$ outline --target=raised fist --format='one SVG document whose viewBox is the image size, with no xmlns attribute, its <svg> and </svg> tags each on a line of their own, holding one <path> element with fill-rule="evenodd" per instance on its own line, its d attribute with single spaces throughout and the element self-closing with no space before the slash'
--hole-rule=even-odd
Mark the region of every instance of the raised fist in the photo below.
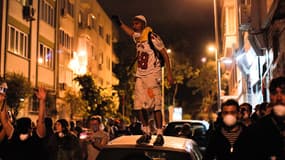
<svg viewBox="0 0 285 160">
<path fill-rule="evenodd" d="M 119 26 L 123 25 L 122 24 L 122 23 L 118 15 L 112 15 L 111 18 L 114 23 Z"/>
</svg>

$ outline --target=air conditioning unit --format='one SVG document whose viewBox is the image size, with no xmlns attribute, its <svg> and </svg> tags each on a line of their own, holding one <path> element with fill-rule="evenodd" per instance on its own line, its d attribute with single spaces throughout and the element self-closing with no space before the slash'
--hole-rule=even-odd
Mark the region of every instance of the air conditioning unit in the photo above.
<svg viewBox="0 0 285 160">
<path fill-rule="evenodd" d="M 34 16 L 35 10 L 31 5 L 27 6 L 23 6 L 23 19 L 28 20 L 26 21 L 31 21 L 35 20 Z"/>
</svg>

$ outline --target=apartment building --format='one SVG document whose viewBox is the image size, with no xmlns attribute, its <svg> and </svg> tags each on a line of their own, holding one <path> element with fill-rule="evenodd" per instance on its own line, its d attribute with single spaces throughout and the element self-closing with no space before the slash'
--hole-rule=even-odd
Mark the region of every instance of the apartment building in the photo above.
<svg viewBox="0 0 285 160">
<path fill-rule="evenodd" d="M 235 61 L 227 71 L 229 79 L 229 95 L 223 98 L 229 98 L 229 97 L 237 99 L 240 103 L 247 102 L 251 103 L 254 106 L 263 102 L 269 102 L 269 91 L 268 91 L 270 79 L 277 76 L 284 75 L 284 44 L 284 32 L 285 6 L 284 1 L 278 0 L 219 0 L 219 5 L 221 8 L 220 21 L 221 19 L 220 34 L 222 47 L 221 56 L 232 57 Z"/>
<path fill-rule="evenodd" d="M 74 83 L 73 78 L 78 75 L 89 73 L 94 77 L 96 85 L 106 88 L 111 88 L 119 82 L 112 72 L 112 63 L 119 63 L 112 49 L 113 37 L 113 30 L 111 21 L 104 11 L 96 1 L 78 0 L 6 0 L 1 2 L 1 43 L 0 72 L 2 76 L 6 73 L 10 72 L 14 72 L 22 74 L 31 82 L 33 87 L 43 86 L 47 88 L 53 99 L 49 105 L 49 113 L 57 113 L 57 118 L 69 118 L 69 106 L 64 101 L 64 94 L 68 89 L 77 90 L 78 86 Z M 33 117 L 34 113 L 37 113 L 37 107 L 33 102 L 33 98 L 25 100 L 25 108 L 21 110 L 19 116 L 29 116 Z"/>
</svg>

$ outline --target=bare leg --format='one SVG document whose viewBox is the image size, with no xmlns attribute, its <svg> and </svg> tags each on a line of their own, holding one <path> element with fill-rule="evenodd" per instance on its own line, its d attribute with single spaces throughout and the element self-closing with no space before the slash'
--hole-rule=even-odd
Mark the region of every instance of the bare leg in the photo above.
<svg viewBox="0 0 285 160">
<path fill-rule="evenodd" d="M 157 137 L 154 143 L 153 144 L 153 145 L 158 146 L 162 146 L 164 144 L 164 140 L 162 134 L 163 136 L 162 125 L 162 114 L 161 110 L 156 110 L 158 111 L 154 111 L 154 115 L 156 123 L 157 131 Z"/>
<path fill-rule="evenodd" d="M 138 110 L 138 118 L 140 122 L 141 120 L 142 125 L 144 126 L 148 126 L 149 125 L 148 122 L 148 114 L 146 110 L 142 109 L 143 110 Z"/>
<path fill-rule="evenodd" d="M 154 115 L 157 129 L 162 129 L 162 114 L 161 110 L 157 110 L 159 111 L 154 111 Z"/>
<path fill-rule="evenodd" d="M 142 126 L 144 134 L 136 141 L 137 144 L 148 143 L 150 142 L 151 138 L 149 127 L 149 122 L 148 111 L 144 109 L 140 110 L 138 112 L 138 117 L 141 122 L 143 126 L 143 128 Z"/>
</svg>

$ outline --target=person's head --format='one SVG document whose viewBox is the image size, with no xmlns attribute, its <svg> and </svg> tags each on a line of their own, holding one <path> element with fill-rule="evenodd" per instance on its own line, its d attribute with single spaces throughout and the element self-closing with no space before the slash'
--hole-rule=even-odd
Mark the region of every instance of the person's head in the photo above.
<svg viewBox="0 0 285 160">
<path fill-rule="evenodd" d="M 16 120 L 16 122 L 15 130 L 19 133 L 19 136 L 20 140 L 24 141 L 28 139 L 32 134 L 33 129 L 32 126 L 32 122 L 30 118 L 26 117 L 23 117 Z"/>
<path fill-rule="evenodd" d="M 232 127 L 236 125 L 237 123 L 238 118 L 239 114 L 239 105 L 237 101 L 233 99 L 230 99 L 228 100 L 223 103 L 222 102 L 221 111 L 224 125 L 228 127 Z"/>
<path fill-rule="evenodd" d="M 21 134 L 27 134 L 31 132 L 32 132 L 32 122 L 30 118 L 26 117 L 23 117 L 16 120 L 16 128 L 15 126 L 16 131 L 17 131 Z"/>
<path fill-rule="evenodd" d="M 266 107 L 265 114 L 266 115 L 270 114 L 272 111 L 273 107 L 273 103 L 268 103 Z"/>
<path fill-rule="evenodd" d="M 191 131 L 191 127 L 189 123 L 184 123 L 182 127 L 182 131 L 184 132 L 189 131 Z"/>
<path fill-rule="evenodd" d="M 241 119 L 249 119 L 251 115 L 252 111 L 252 105 L 248 103 L 243 103 L 240 105 L 240 109 Z"/>
<path fill-rule="evenodd" d="M 134 30 L 134 31 L 139 32 L 140 32 L 145 28 L 147 24 L 147 20 L 146 20 L 145 16 L 141 15 L 138 15 L 134 17 L 132 21 L 132 26 Z"/>
<path fill-rule="evenodd" d="M 2 82 L 0 85 L 0 101 L 4 100 L 5 99 L 8 87 L 6 82 Z"/>
<path fill-rule="evenodd" d="M 90 117 L 88 125 L 89 125 L 89 129 L 90 129 L 95 132 L 99 130 L 101 126 L 102 121 L 101 116 L 95 115 L 96 116 L 92 116 Z"/>
<path fill-rule="evenodd" d="M 260 117 L 263 117 L 267 115 L 267 112 L 268 102 L 262 102 L 260 105 L 259 109 Z"/>
<path fill-rule="evenodd" d="M 277 116 L 281 117 L 285 117 L 285 77 L 283 77 L 273 78 L 270 84 L 269 91 L 270 89 L 270 98 L 271 102 L 273 105 L 273 113 Z"/>
<path fill-rule="evenodd" d="M 55 131 L 58 133 L 62 133 L 66 134 L 68 131 L 68 124 L 67 120 L 63 119 L 60 119 L 56 121 L 55 126 Z"/>
</svg>

